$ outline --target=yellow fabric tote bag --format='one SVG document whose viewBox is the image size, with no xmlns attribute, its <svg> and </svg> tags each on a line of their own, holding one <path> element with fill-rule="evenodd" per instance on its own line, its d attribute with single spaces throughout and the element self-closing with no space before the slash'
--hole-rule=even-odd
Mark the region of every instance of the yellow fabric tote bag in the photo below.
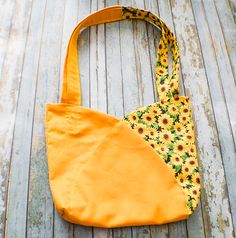
<svg viewBox="0 0 236 238">
<path fill-rule="evenodd" d="M 198 163 L 196 153 L 194 130 L 189 98 L 179 95 L 178 75 L 179 67 L 179 51 L 175 37 L 163 21 L 153 14 L 147 11 L 130 7 L 112 6 L 95 12 L 82 20 L 73 31 L 68 46 L 64 67 L 64 77 L 61 104 L 46 104 L 46 139 L 49 175 L 50 186 L 55 206 L 60 215 L 69 222 L 88 226 L 107 227 L 135 226 L 167 223 L 185 219 L 196 209 L 199 200 L 200 190 L 200 180 Z M 156 66 L 156 84 L 160 101 L 138 109 L 126 115 L 121 119 L 81 106 L 80 81 L 78 63 L 77 39 L 81 30 L 92 25 L 116 21 L 126 19 L 141 19 L 156 25 L 161 31 L 162 35 L 159 45 Z M 171 76 L 168 75 L 168 47 L 171 51 L 173 60 Z"/>
</svg>

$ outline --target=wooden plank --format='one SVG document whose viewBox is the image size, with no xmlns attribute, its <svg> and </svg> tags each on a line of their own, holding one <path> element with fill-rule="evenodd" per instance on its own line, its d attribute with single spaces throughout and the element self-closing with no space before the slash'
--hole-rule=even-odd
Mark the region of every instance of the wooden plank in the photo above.
<svg viewBox="0 0 236 238">
<path fill-rule="evenodd" d="M 152 70 L 152 77 L 153 83 L 154 97 L 155 101 L 159 101 L 159 97 L 157 93 L 156 85 L 155 81 L 156 82 L 155 70 L 156 66 L 155 62 L 156 62 L 157 51 L 159 44 L 159 43 L 161 36 L 161 30 L 149 23 L 147 23 L 148 45 L 149 43 L 149 53 Z M 158 16 L 159 16 L 159 7 L 157 3 L 157 1 L 147 0 L 149 1 L 144 2 L 145 9 L 146 9 L 155 14 Z"/>
<path fill-rule="evenodd" d="M 148 47 L 147 28 L 146 22 L 142 21 L 134 21 L 133 24 L 134 34 L 135 56 L 136 70 L 139 88 L 140 98 L 140 105 L 146 105 L 150 104 L 154 102 L 154 88 L 152 78 L 152 69 L 150 61 L 149 51 Z M 132 1 L 132 6 L 144 9 L 145 8 L 144 3 L 144 1 Z"/>
<path fill-rule="evenodd" d="M 225 43 L 226 45 L 226 49 L 229 56 L 230 61 L 232 70 L 234 75 L 234 78 L 236 78 L 236 29 L 236 24 L 234 20 L 229 1 L 225 0 L 215 0 L 215 2 L 217 13 L 224 36 Z"/>
<path fill-rule="evenodd" d="M 176 229 L 175 225 L 170 223 L 169 227 L 170 233 L 175 237 L 182 237 L 182 232 L 187 232 L 189 237 L 193 237 L 190 235 L 194 234 L 190 231 L 194 230 L 198 230 L 198 238 L 203 237 L 205 237 L 204 232 L 204 228 L 202 215 L 201 208 L 201 204 L 199 204 L 198 211 L 198 212 L 191 216 L 190 220 L 183 222 L 178 223 L 179 229 Z M 171 2 L 167 1 L 159 0 L 160 14 L 161 17 L 170 28 L 176 37 L 176 35 L 175 28 L 172 15 L 170 3 Z M 182 50 L 180 46 L 180 71 L 179 76 L 180 94 L 182 95 L 186 95 L 183 79 L 182 72 L 182 67 L 181 63 L 182 57 Z M 186 231 L 186 227 L 187 225 L 187 229 Z M 174 232 L 178 232 L 178 234 L 176 233 Z"/>
<path fill-rule="evenodd" d="M 107 84 L 107 91 L 108 109 L 108 113 L 119 118 L 122 118 L 124 114 L 123 103 L 123 90 L 121 68 L 121 62 L 120 60 L 121 56 L 120 49 L 119 26 L 120 22 L 114 22 L 112 23 L 106 24 L 105 30 L 106 32 L 106 62 Z M 117 0 L 106 1 L 106 6 L 110 6 L 119 4 Z"/>
<path fill-rule="evenodd" d="M 59 96 L 61 96 L 62 90 L 63 75 L 64 63 L 67 47 L 69 40 L 71 34 L 73 30 L 77 23 L 78 13 L 78 2 L 77 0 L 73 0 L 71 1 L 65 1 L 65 8 L 64 19 L 63 30 L 61 46 L 61 62 L 60 71 L 59 86 L 60 84 L 59 91 L 58 96 Z M 74 228 L 73 224 L 70 223 L 61 218 L 61 217 L 57 212 L 55 208 L 54 210 L 54 236 L 55 238 L 59 238 L 74 237 Z M 60 102 L 60 97 L 59 97 L 57 102 Z"/>
<path fill-rule="evenodd" d="M 213 45 L 216 52 L 215 56 L 217 60 L 219 71 L 221 78 L 222 83 L 222 87 L 224 94 L 228 111 L 229 120 L 231 124 L 234 139 L 236 142 L 236 109 L 235 111 L 236 103 L 236 87 L 232 69 L 225 42 L 222 30 L 215 6 L 213 1 L 202 1 L 205 11 L 211 8 L 211 14 L 205 14 L 209 25 L 209 30 L 211 34 L 212 38 Z M 232 53 L 236 55 L 236 52 Z M 234 38 L 234 42 L 236 42 L 235 40 Z"/>
<path fill-rule="evenodd" d="M 7 118 L 5 114 L 6 108 L 8 111 L 8 104 L 4 106 L 0 104 L 0 116 L 1 120 L 0 129 L 0 136 L 5 139 L 0 142 L 0 168 L 1 166 L 0 175 L 0 238 L 4 236 L 5 224 L 6 206 L 7 190 L 7 186 L 9 173 L 9 167 L 11 144 L 13 134 L 11 129 L 10 133 L 6 132 L 9 130 L 8 123 L 12 123 L 11 121 L 14 117 L 14 113 L 8 117 Z M 2 76 L 2 72 L 4 64 L 4 61 L 8 47 L 8 40 L 10 35 L 11 25 L 12 19 L 14 15 L 14 11 L 15 1 L 9 0 L 7 1 L 1 1 L 0 4 L 2 6 L 0 9 L 0 17 L 1 15 L 0 27 L 0 77 Z M 2 100 L 2 95 L 4 92 L 0 82 L 0 97 Z M 12 126 L 10 127 L 12 130 Z M 8 53 L 9 55 L 9 50 Z"/>
<path fill-rule="evenodd" d="M 8 236 L 16 237 L 25 236 L 27 210 L 28 192 L 28 187 L 29 167 L 30 161 L 31 139 L 34 108 L 34 103 L 36 84 L 36 78 L 38 67 L 38 60 L 40 52 L 42 28 L 43 28 L 43 24 L 45 5 L 45 1 L 39 1 L 33 3 L 26 47 L 25 49 L 24 64 L 22 72 L 21 86 L 18 98 L 17 114 L 16 117 L 14 138 L 13 143 L 11 163 L 11 174 L 9 186 L 8 203 L 8 221 L 7 232 Z M 22 135 L 24 135 L 24 140 L 22 140 Z"/>
<path fill-rule="evenodd" d="M 234 224 L 234 229 L 236 229 L 236 189 L 234 181 L 236 181 L 236 160 L 234 148 L 234 142 L 230 124 L 227 111 L 227 106 L 225 100 L 224 94 L 221 83 L 223 79 L 222 79 L 220 75 L 216 57 L 217 53 L 214 48 L 208 24 L 207 25 L 206 13 L 204 13 L 203 5 L 197 1 L 193 1 L 192 4 L 196 23 L 198 30 L 199 37 L 201 44 L 202 52 L 210 89 L 213 107 L 218 130 L 221 149 L 227 183 L 228 190 Z"/>
<path fill-rule="evenodd" d="M 191 98 L 192 108 L 194 115 L 199 160 L 202 168 L 203 181 L 202 196 L 204 221 L 206 237 L 233 237 L 232 217 L 229 208 L 229 203 L 227 195 L 223 164 L 222 163 L 221 152 L 219 148 L 219 144 L 218 137 L 215 125 L 214 115 L 212 106 L 205 72 L 203 62 L 200 45 L 197 35 L 197 31 L 195 25 L 191 5 L 189 1 L 177 1 L 171 0 L 173 17 L 176 28 L 177 38 L 182 49 L 182 66 L 183 76 L 186 92 Z"/>
<path fill-rule="evenodd" d="M 1 18 L 0 25 L 0 65 L 0 76 L 2 75 L 3 63 L 4 61 L 7 48 L 8 41 L 11 28 L 12 17 L 13 17 L 15 9 L 14 7 L 15 5 L 15 1 L 9 0 L 6 1 L 2 0 L 0 2 L 1 9 L 0 7 L 0 14 Z"/>
<path fill-rule="evenodd" d="M 134 110 L 140 106 L 140 98 L 137 78 L 136 71 L 137 65 L 136 67 L 135 56 L 134 40 L 133 31 L 133 20 L 123 20 L 125 21 L 120 21 L 120 38 L 121 62 L 121 66 L 123 85 L 123 94 L 124 106 L 123 104 L 124 110 L 124 114 L 126 114 Z M 120 1 L 121 6 L 122 5 L 126 5 L 128 1 Z"/>
<path fill-rule="evenodd" d="M 29 191 L 28 208 L 27 231 L 27 237 L 53 237 L 54 229 L 53 230 L 54 212 L 53 203 L 49 187 L 48 174 L 47 160 L 45 144 L 45 103 L 56 103 L 58 96 L 60 70 L 60 64 L 61 60 L 60 58 L 62 34 L 63 30 L 64 8 L 65 0 L 60 0 L 56 2 L 52 1 L 47 1 L 45 12 L 43 31 L 41 42 L 41 48 L 38 68 L 37 79 L 36 96 L 34 109 L 35 111 L 33 124 L 32 145 L 30 170 Z"/>
<path fill-rule="evenodd" d="M 24 59 L 24 52 L 29 24 L 31 8 L 31 2 L 27 1 L 16 1 L 11 4 L 7 1 L 5 4 L 1 3 L 6 7 L 10 8 L 2 11 L 1 12 L 2 16 L 7 18 L 1 20 L 1 45 L 6 48 L 1 50 L 1 61 L 0 70 L 1 74 L 0 89 L 0 109 L 1 113 L 0 118 L 1 118 L 0 133 L 1 137 L 0 146 L 0 159 L 1 163 L 0 178 L 0 230 L 0 237 L 4 237 L 4 233 L 7 228 L 4 226 L 7 226 L 5 218 L 5 213 L 7 209 L 7 199 L 9 174 L 9 170 L 13 138 L 15 118 L 16 113 L 17 101 L 19 91 L 19 87 L 21 79 L 22 67 Z M 9 19 L 5 14 L 9 15 Z M 11 20 L 12 13 L 13 16 Z"/>
</svg>

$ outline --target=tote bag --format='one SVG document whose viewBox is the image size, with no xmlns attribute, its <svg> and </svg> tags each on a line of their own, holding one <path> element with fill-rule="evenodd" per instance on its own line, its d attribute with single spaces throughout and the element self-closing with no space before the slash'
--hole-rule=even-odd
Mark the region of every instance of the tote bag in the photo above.
<svg viewBox="0 0 236 238">
<path fill-rule="evenodd" d="M 195 141 L 194 128 L 189 97 L 179 95 L 179 49 L 175 38 L 173 34 L 162 20 L 150 12 L 142 9 L 120 6 L 112 6 L 95 12 L 83 19 L 75 28 L 69 41 L 64 67 L 64 74 L 62 95 L 60 104 L 46 104 L 46 143 L 50 186 L 55 206 L 59 214 L 66 220 L 73 223 L 89 226 L 106 227 L 136 226 L 167 223 L 187 219 L 197 207 L 200 193 L 200 180 Z M 122 119 L 81 106 L 81 98 L 77 40 L 81 30 L 92 25 L 117 21 L 125 19 L 142 19 L 156 26 L 161 30 L 161 39 L 159 45 L 156 62 L 156 86 L 160 101 L 137 109 L 127 114 Z M 170 76 L 168 72 L 168 53 L 170 49 L 172 56 L 172 70 Z"/>
</svg>

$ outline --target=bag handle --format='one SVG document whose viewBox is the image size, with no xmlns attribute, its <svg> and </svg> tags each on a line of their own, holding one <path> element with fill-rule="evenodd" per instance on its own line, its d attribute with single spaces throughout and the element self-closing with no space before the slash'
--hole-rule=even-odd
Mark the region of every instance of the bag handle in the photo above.
<svg viewBox="0 0 236 238">
<path fill-rule="evenodd" d="M 64 67 L 64 75 L 61 102 L 63 103 L 76 104 L 81 105 L 81 99 L 80 76 L 78 64 L 78 54 L 77 41 L 80 31 L 84 28 L 94 25 L 111 22 L 128 19 L 141 19 L 151 23 L 160 28 L 162 35 L 159 44 L 156 62 L 156 80 L 157 90 L 160 100 L 163 101 L 168 100 L 174 96 L 179 94 L 178 76 L 179 72 L 179 50 L 177 42 L 173 34 L 166 25 L 160 18 L 148 11 L 136 8 L 120 6 L 118 5 L 101 9 L 91 14 L 85 18 L 77 25 L 72 34 L 69 41 Z M 168 70 L 168 48 L 170 48 L 172 55 L 172 68 L 171 77 L 169 77 Z"/>
</svg>

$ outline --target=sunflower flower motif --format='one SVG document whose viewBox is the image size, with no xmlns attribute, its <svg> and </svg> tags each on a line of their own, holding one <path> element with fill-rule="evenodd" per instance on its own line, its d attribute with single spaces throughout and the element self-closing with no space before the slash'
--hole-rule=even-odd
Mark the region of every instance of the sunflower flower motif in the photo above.
<svg viewBox="0 0 236 238">
<path fill-rule="evenodd" d="M 159 137 L 160 137 L 160 141 L 164 142 L 162 143 L 164 144 L 168 144 L 172 142 L 174 138 L 172 133 L 168 131 L 162 131 L 164 132 L 160 132 Z"/>
<path fill-rule="evenodd" d="M 169 115 L 163 114 L 160 116 L 159 115 L 158 122 L 158 123 L 161 128 L 165 128 L 166 129 L 172 125 L 173 124 L 173 120 Z"/>
<path fill-rule="evenodd" d="M 187 101 L 186 97 L 176 96 L 173 98 L 173 102 L 177 105 L 179 105 L 181 103 L 182 104 L 186 104 L 186 99 Z"/>
<path fill-rule="evenodd" d="M 175 115 L 179 114 L 179 110 L 178 109 L 175 105 L 171 105 L 168 110 L 170 114 Z"/>
<path fill-rule="evenodd" d="M 168 153 L 168 149 L 166 145 L 162 144 L 157 144 L 157 150 L 160 154 L 164 154 Z"/>
<path fill-rule="evenodd" d="M 189 189 L 189 193 L 192 198 L 195 198 L 199 196 L 200 194 L 200 189 L 197 187 L 193 187 Z"/>
<path fill-rule="evenodd" d="M 187 149 L 189 155 L 192 156 L 196 156 L 196 147 L 193 143 L 193 145 L 189 145 Z"/>
<path fill-rule="evenodd" d="M 181 165 L 182 164 L 182 160 L 180 156 L 178 155 L 174 155 L 172 156 L 171 157 L 171 163 L 176 166 Z"/>
<path fill-rule="evenodd" d="M 198 173 L 194 173 L 196 174 L 192 175 L 192 182 L 195 184 L 200 186 L 200 182 L 201 184 L 200 179 L 200 174 Z"/>
<path fill-rule="evenodd" d="M 167 67 L 168 66 L 168 62 L 166 56 L 167 55 L 162 55 L 160 58 L 160 62 L 163 67 Z"/>
<path fill-rule="evenodd" d="M 186 176 L 192 172 L 193 170 L 190 171 L 190 168 L 188 164 L 186 162 L 182 167 L 182 173 L 186 175 Z M 191 167 L 191 169 L 192 169 L 192 168 Z"/>
<path fill-rule="evenodd" d="M 170 89 L 173 90 L 174 89 L 178 89 L 178 83 L 177 82 L 172 80 L 170 84 Z"/>
<path fill-rule="evenodd" d="M 167 75 L 168 72 L 166 68 L 159 66 L 158 68 L 157 66 L 156 73 L 156 74 L 162 76 L 163 75 Z"/>
<path fill-rule="evenodd" d="M 190 115 L 190 111 L 189 107 L 185 106 L 182 106 L 180 110 L 180 114 L 183 115 L 184 115 L 188 117 Z"/>
<path fill-rule="evenodd" d="M 185 140 L 187 144 L 193 144 L 195 141 L 194 135 L 189 133 L 184 136 L 184 140 Z"/>
<path fill-rule="evenodd" d="M 184 155 L 186 150 L 186 146 L 187 147 L 185 143 L 182 141 L 176 141 L 176 143 L 174 145 L 174 151 L 180 156 Z"/>
<path fill-rule="evenodd" d="M 134 113 L 134 114 L 129 115 L 128 119 L 130 122 L 131 123 L 137 124 L 135 123 L 137 123 L 139 119 L 138 115 Z"/>
<path fill-rule="evenodd" d="M 153 115 L 157 115 L 161 114 L 161 112 L 160 108 L 156 106 L 153 106 L 149 109 L 149 113 Z"/>
<path fill-rule="evenodd" d="M 189 123 L 189 117 L 186 115 L 182 115 L 182 113 L 179 117 L 180 123 L 184 125 L 187 125 L 185 124 Z"/>
<path fill-rule="evenodd" d="M 157 146 L 156 142 L 152 139 L 151 138 L 148 142 L 150 146 L 154 149 L 158 148 L 157 147 Z"/>
<path fill-rule="evenodd" d="M 148 129 L 148 134 L 150 138 L 154 138 L 158 136 L 158 133 L 156 129 L 151 127 L 149 128 Z"/>
<path fill-rule="evenodd" d="M 182 134 L 183 132 L 184 127 L 183 126 L 181 123 L 176 122 L 174 125 L 174 129 L 177 134 Z"/>
<path fill-rule="evenodd" d="M 147 128 L 142 124 L 138 124 L 134 127 L 136 131 L 139 135 L 144 136 L 147 134 Z"/>
<path fill-rule="evenodd" d="M 151 113 L 144 113 L 142 116 L 142 118 L 145 124 L 150 125 L 154 123 L 156 119 L 155 118 Z"/>
<path fill-rule="evenodd" d="M 178 182 L 181 186 L 185 186 L 186 184 L 187 179 L 186 175 L 185 175 L 181 173 L 179 173 L 179 174 L 176 178 Z"/>
</svg>

